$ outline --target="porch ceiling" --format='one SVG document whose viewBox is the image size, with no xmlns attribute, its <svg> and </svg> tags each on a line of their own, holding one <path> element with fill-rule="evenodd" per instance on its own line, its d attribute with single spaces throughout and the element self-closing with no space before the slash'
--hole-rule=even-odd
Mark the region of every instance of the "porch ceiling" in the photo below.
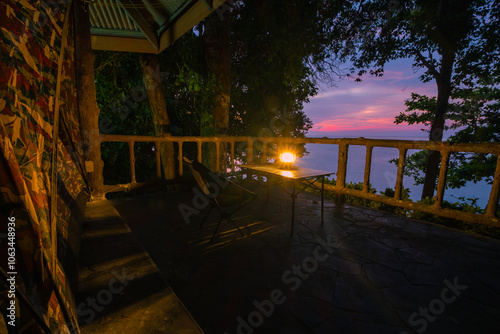
<svg viewBox="0 0 500 334">
<path fill-rule="evenodd" d="M 84 0 L 89 6 L 92 40 L 92 49 L 97 50 L 102 50 L 128 52 L 159 53 L 188 31 L 223 4 L 227 0 Z"/>
</svg>

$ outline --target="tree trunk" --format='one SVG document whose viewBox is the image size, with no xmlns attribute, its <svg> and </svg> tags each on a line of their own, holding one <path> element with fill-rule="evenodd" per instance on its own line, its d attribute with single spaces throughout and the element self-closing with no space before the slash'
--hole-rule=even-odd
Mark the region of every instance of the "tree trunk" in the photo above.
<svg viewBox="0 0 500 334">
<path fill-rule="evenodd" d="M 442 141 L 445 122 L 445 115 L 448 108 L 449 99 L 451 95 L 451 79 L 455 56 L 455 51 L 450 51 L 443 54 L 441 65 L 441 71 L 436 80 L 438 89 L 437 102 L 435 117 L 432 124 L 429 136 L 429 141 L 439 142 Z M 429 151 L 426 167 L 426 171 L 421 199 L 428 197 L 433 198 L 436 185 L 436 179 L 439 172 L 439 166 L 441 159 L 439 151 Z"/>
<path fill-rule="evenodd" d="M 222 21 L 217 15 L 211 15 L 206 19 L 205 28 L 205 32 L 203 38 L 207 65 L 215 75 L 220 85 L 216 90 L 216 100 L 212 113 L 214 121 L 214 135 L 227 135 L 227 131 L 229 126 L 229 119 L 231 84 L 231 65 L 229 12 Z M 221 143 L 219 161 L 220 170 L 225 172 L 227 167 L 227 145 Z M 209 150 L 206 160 L 212 168 L 215 168 L 216 151 Z"/>
<path fill-rule="evenodd" d="M 149 104 L 155 129 L 155 136 L 166 136 L 170 135 L 170 123 L 166 107 L 165 100 L 161 84 L 160 71 L 157 55 L 153 54 L 141 54 L 140 60 L 144 83 L 146 88 Z M 164 176 L 167 180 L 175 178 L 175 161 L 173 144 L 172 142 L 160 143 L 160 157 Z"/>
<path fill-rule="evenodd" d="M 103 182 L 103 163 L 101 156 L 99 134 L 99 116 L 100 110 L 97 104 L 94 71 L 94 62 L 95 58 L 92 50 L 91 43 L 90 24 L 88 7 L 80 0 L 75 5 L 75 50 L 77 77 L 78 106 L 79 110 L 82 141 L 82 152 L 85 162 L 84 164 L 89 187 L 90 187 L 91 200 L 99 199 L 104 197 Z"/>
</svg>

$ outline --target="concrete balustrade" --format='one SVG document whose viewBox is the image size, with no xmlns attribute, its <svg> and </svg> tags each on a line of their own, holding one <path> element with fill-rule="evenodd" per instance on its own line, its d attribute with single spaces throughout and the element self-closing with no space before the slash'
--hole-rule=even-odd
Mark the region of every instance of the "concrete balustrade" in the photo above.
<svg viewBox="0 0 500 334">
<path fill-rule="evenodd" d="M 360 138 L 298 138 L 276 137 L 236 137 L 232 136 L 206 137 L 187 136 L 183 137 L 171 136 L 160 137 L 154 136 L 114 135 L 100 135 L 100 142 L 125 142 L 129 144 L 130 174 L 131 183 L 126 185 L 116 185 L 126 189 L 130 189 L 137 185 L 135 174 L 135 162 L 134 143 L 139 142 L 154 142 L 157 148 L 162 142 L 172 142 L 177 144 L 178 150 L 178 175 L 183 176 L 183 143 L 197 143 L 197 158 L 201 161 L 203 156 L 202 143 L 214 143 L 216 147 L 217 162 L 216 169 L 221 172 L 220 159 L 221 152 L 230 152 L 229 159 L 232 173 L 236 168 L 235 145 L 241 145 L 240 150 L 246 154 L 247 163 L 251 164 L 254 160 L 254 144 L 262 144 L 262 162 L 267 162 L 269 158 L 268 144 L 284 145 L 303 144 L 324 144 L 337 145 L 339 149 L 338 166 L 336 173 L 336 185 L 325 185 L 325 190 L 335 192 L 338 198 L 347 195 L 375 201 L 394 206 L 464 221 L 500 227 L 500 219 L 496 215 L 499 197 L 500 185 L 500 143 L 485 143 L 477 144 L 422 141 L 390 140 L 380 140 Z M 484 214 L 478 214 L 460 211 L 442 207 L 446 175 L 449 163 L 450 155 L 454 152 L 491 154 L 498 156 L 494 180 L 491 186 L 488 204 Z M 402 200 L 403 178 L 407 151 L 411 149 L 439 151 L 442 157 L 434 204 L 430 205 L 409 200 Z M 395 148 L 399 150 L 398 165 L 394 197 L 369 193 L 369 188 L 371 169 L 372 152 L 374 147 L 384 147 Z M 366 158 L 363 185 L 363 190 L 347 188 L 345 183 L 349 148 L 352 144 L 366 147 Z M 157 177 L 161 178 L 161 170 L 159 153 L 156 149 L 156 165 Z M 220 144 L 230 145 L 230 150 L 220 150 Z"/>
</svg>

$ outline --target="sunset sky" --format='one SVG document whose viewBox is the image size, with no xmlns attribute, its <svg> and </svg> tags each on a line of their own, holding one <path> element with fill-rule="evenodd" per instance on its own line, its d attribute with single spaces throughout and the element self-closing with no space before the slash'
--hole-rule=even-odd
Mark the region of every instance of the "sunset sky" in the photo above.
<svg viewBox="0 0 500 334">
<path fill-rule="evenodd" d="M 419 130 L 422 126 L 397 125 L 393 123 L 395 116 L 406 109 L 404 101 L 410 98 L 412 92 L 434 96 L 436 92 L 436 82 L 422 83 L 418 78 L 422 71 L 414 73 L 409 60 L 398 60 L 390 63 L 386 68 L 384 76 L 379 78 L 366 75 L 361 83 L 356 82 L 352 79 L 344 79 L 337 83 L 337 87 L 330 87 L 322 91 L 304 106 L 304 111 L 313 122 L 314 126 L 308 133 L 308 137 L 343 137 L 390 138 L 404 138 L 415 137 L 426 139 L 427 134 Z"/>
</svg>

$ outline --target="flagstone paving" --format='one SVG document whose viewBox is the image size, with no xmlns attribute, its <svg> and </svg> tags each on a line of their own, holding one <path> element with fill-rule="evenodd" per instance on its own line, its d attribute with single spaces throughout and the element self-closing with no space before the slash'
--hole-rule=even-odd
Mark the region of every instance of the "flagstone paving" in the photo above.
<svg viewBox="0 0 500 334">
<path fill-rule="evenodd" d="M 430 223 L 400 217 L 389 213 L 348 205 L 337 205 L 328 199 L 325 203 L 325 222 L 321 224 L 319 196 L 311 193 L 301 193 L 297 200 L 295 234 L 290 238 L 291 201 L 287 194 L 278 188 L 272 190 L 269 203 L 264 194 L 235 216 L 246 235 L 242 237 L 230 224 L 222 225 L 221 233 L 212 244 L 209 240 L 219 217 L 213 211 L 203 227 L 198 227 L 205 212 L 191 215 L 187 224 L 178 208 L 181 203 L 192 206 L 194 193 L 190 191 L 168 194 L 145 195 L 135 198 L 110 201 L 155 263 L 160 272 L 206 334 L 261 333 L 285 334 L 302 333 L 498 333 L 500 329 L 500 241 L 466 233 Z"/>
</svg>

